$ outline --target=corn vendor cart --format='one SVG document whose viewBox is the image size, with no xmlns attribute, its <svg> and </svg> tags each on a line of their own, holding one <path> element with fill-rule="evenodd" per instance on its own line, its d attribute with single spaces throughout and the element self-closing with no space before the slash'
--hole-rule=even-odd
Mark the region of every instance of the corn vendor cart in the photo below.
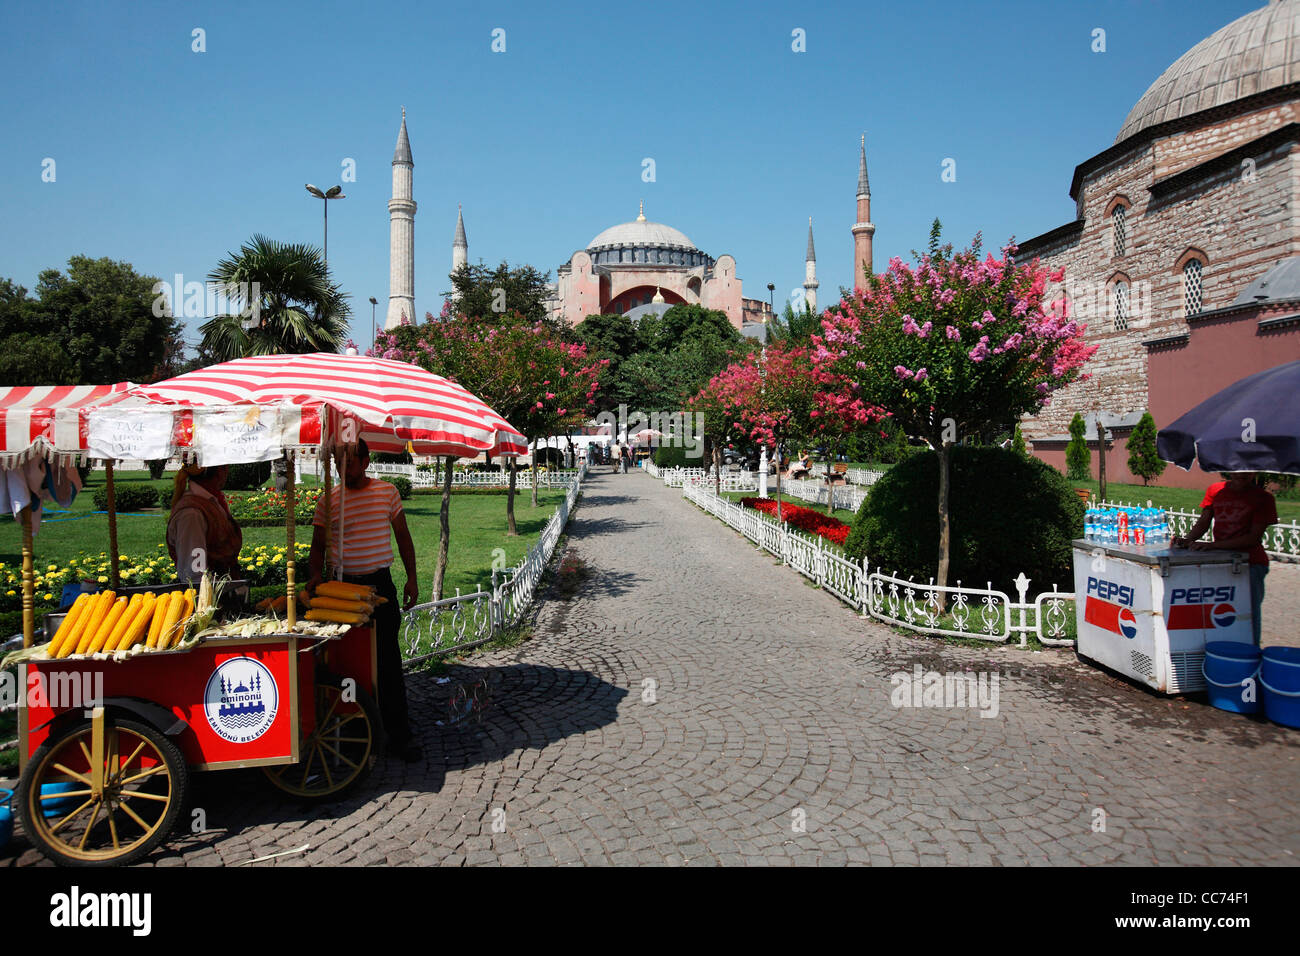
<svg viewBox="0 0 1300 956">
<path fill-rule="evenodd" d="M 407 388 L 396 400 L 408 414 L 394 417 L 388 403 L 360 399 L 337 379 L 341 370 L 374 388 L 383 375 L 406 374 L 412 366 L 352 356 L 274 356 L 275 369 L 307 358 L 316 365 L 301 373 L 315 383 L 293 382 L 280 393 L 214 392 L 185 379 L 195 375 L 248 387 L 238 360 L 131 392 L 115 403 L 81 410 L 75 439 L 32 451 L 104 461 L 111 490 L 113 460 L 178 457 L 205 466 L 285 457 L 287 468 L 285 617 L 247 618 L 216 625 L 214 607 L 193 614 L 191 629 L 165 647 L 129 642 L 141 618 L 103 651 L 59 656 L 61 615 L 47 616 L 45 645 L 36 644 L 29 573 L 24 576 L 24 643 L 18 680 L 27 697 L 19 713 L 21 775 L 15 805 L 28 837 L 48 858 L 74 867 L 124 864 L 139 859 L 167 838 L 182 813 L 191 771 L 258 767 L 273 786 L 299 799 L 320 800 L 338 797 L 366 776 L 382 743 L 375 628 L 366 620 L 357 625 L 302 620 L 297 612 L 295 553 L 295 462 L 317 454 L 324 460 L 325 506 L 328 515 L 333 468 L 343 475 L 346 456 L 361 436 L 380 450 L 413 446 L 428 454 L 521 454 L 526 442 L 503 419 L 458 386 L 426 373 L 444 397 L 419 406 Z M 326 522 L 329 535 L 345 534 L 344 515 Z M 24 534 L 24 565 L 30 570 L 31 536 Z M 455 415 L 445 413 L 447 394 L 455 394 Z M 115 531 L 110 494 L 110 536 Z"/>
</svg>

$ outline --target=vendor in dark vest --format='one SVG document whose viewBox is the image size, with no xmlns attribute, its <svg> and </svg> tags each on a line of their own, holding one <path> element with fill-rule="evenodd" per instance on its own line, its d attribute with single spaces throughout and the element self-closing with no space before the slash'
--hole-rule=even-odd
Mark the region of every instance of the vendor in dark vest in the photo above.
<svg viewBox="0 0 1300 956">
<path fill-rule="evenodd" d="M 176 566 L 179 581 L 188 586 L 198 587 L 204 570 L 220 575 L 239 576 L 238 556 L 242 546 L 242 531 L 230 512 L 222 491 L 227 478 L 228 467 L 224 465 L 205 468 L 187 464 L 177 473 L 166 537 L 169 552 Z M 195 558 L 199 549 L 205 554 L 202 562 Z"/>
</svg>

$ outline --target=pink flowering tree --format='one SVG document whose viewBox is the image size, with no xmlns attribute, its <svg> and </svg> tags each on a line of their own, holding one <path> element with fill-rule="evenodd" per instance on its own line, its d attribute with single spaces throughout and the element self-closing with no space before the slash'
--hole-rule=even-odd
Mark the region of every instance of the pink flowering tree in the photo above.
<svg viewBox="0 0 1300 956">
<path fill-rule="evenodd" d="M 782 344 L 769 345 L 762 354 L 752 354 L 725 369 L 711 380 L 707 389 L 722 408 L 735 411 L 735 427 L 747 433 L 756 443 L 774 448 L 778 463 L 776 489 L 777 515 L 781 515 L 780 457 L 783 449 L 795 443 L 823 444 L 836 449 L 848 435 L 884 414 L 854 394 L 852 379 L 830 366 L 820 367 L 814 363 L 809 349 Z"/>
<path fill-rule="evenodd" d="M 400 327 L 377 334 L 374 354 L 384 358 L 410 362 L 460 384 L 499 413 L 535 446 L 537 439 L 566 430 L 585 421 L 594 400 L 602 363 L 588 358 L 584 345 L 563 342 L 554 330 L 515 314 L 480 317 L 459 316 L 440 321 L 427 314 L 424 324 Z M 439 572 L 445 567 L 452 459 L 448 459 L 445 472 Z M 514 505 L 517 472 L 513 456 L 508 461 L 507 534 L 517 534 Z M 537 507 L 536 457 L 534 453 L 532 504 Z M 440 594 L 441 574 L 435 574 L 435 594 Z"/>
<path fill-rule="evenodd" d="M 982 258 L 978 234 L 971 247 L 953 254 L 951 245 L 940 246 L 937 220 L 928 251 L 913 267 L 894 257 L 885 273 L 869 277 L 868 287 L 825 312 L 821 335 L 813 336 L 813 359 L 819 368 L 854 378 L 856 398 L 885 408 L 909 436 L 926 440 L 939 454 L 939 584 L 946 586 L 950 556 L 949 493 L 949 448 L 961 439 L 997 428 L 1023 415 L 1039 412 L 1052 392 L 1081 378 L 1083 365 L 1097 349 L 1083 342 L 1085 327 L 1068 317 L 1065 300 L 1045 302 L 1046 282 L 1061 280 L 1062 272 L 1050 274 L 1036 260 L 1023 264 L 1014 262 L 1015 244 Z"/>
</svg>

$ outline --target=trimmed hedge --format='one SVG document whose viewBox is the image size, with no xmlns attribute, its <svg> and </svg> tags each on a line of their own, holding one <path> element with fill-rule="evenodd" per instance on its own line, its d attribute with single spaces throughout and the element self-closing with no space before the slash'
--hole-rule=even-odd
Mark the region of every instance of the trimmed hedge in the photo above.
<svg viewBox="0 0 1300 956">
<path fill-rule="evenodd" d="M 950 450 L 950 500 L 951 556 L 948 583 L 983 588 L 990 580 L 994 587 L 1015 594 L 1011 583 L 1021 571 L 1031 579 L 1034 593 L 1049 588 L 1054 582 L 1067 590 L 1072 588 L 1072 539 L 1082 536 L 1084 505 L 1065 477 L 1044 462 L 997 448 L 958 446 Z M 912 576 L 923 583 L 936 575 L 938 562 L 938 455 L 927 450 L 894 466 L 870 489 L 845 543 L 845 552 L 855 560 L 869 555 L 871 563 L 904 578 Z"/>
<path fill-rule="evenodd" d="M 259 489 L 270 477 L 272 470 L 272 462 L 261 462 L 234 464 L 229 466 L 224 491 Z"/>
<path fill-rule="evenodd" d="M 400 475 L 388 475 L 384 476 L 380 476 L 380 479 L 394 485 L 398 490 L 400 499 L 405 500 L 410 498 L 413 490 L 412 483 L 410 479 Z"/>
<path fill-rule="evenodd" d="M 683 467 L 701 467 L 704 463 L 699 457 L 692 462 L 687 461 L 687 449 L 680 445 L 663 445 L 654 450 L 654 463 L 660 468 Z"/>
<path fill-rule="evenodd" d="M 142 482 L 115 482 L 115 510 L 119 513 L 128 513 L 158 506 L 160 502 L 160 493 L 155 486 Z M 93 494 L 93 502 L 97 511 L 106 511 L 108 506 L 107 495 L 107 485 L 96 488 Z"/>
</svg>

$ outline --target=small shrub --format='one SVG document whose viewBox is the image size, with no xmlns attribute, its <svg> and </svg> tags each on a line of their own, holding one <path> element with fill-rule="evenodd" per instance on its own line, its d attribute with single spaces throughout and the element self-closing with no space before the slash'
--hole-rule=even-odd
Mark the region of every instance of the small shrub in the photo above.
<svg viewBox="0 0 1300 956">
<path fill-rule="evenodd" d="M 697 458 L 693 461 L 688 461 L 686 448 L 679 445 L 664 445 L 654 449 L 654 463 L 660 468 L 683 467 L 700 467 L 704 464 L 701 459 Z"/>
<path fill-rule="evenodd" d="M 947 583 L 981 587 L 991 580 L 994 587 L 1016 594 L 1010 583 L 1022 572 L 1031 579 L 1033 592 L 1050 589 L 1053 582 L 1068 590 L 1072 585 L 1072 539 L 1081 535 L 1084 505 L 1061 474 L 1042 461 L 997 448 L 959 446 L 951 449 L 950 480 L 951 559 Z M 936 575 L 938 562 L 938 457 L 932 450 L 893 467 L 876 483 L 863 504 L 845 543 L 845 552 L 856 560 L 868 555 L 873 563 L 903 578 L 911 576 L 924 583 Z"/>
<path fill-rule="evenodd" d="M 1067 477 L 1072 480 L 1087 480 L 1090 476 L 1090 452 L 1086 440 L 1086 425 L 1080 413 L 1076 412 L 1071 421 L 1069 427 L 1071 439 L 1067 445 L 1065 453 L 1067 468 Z"/>
<path fill-rule="evenodd" d="M 230 465 L 224 490 L 254 490 L 259 488 L 269 479 L 272 469 L 272 462 L 263 462 L 245 463 Z"/>
<path fill-rule="evenodd" d="M 147 468 L 151 479 L 155 480 L 159 480 L 163 478 L 168 462 L 167 459 L 160 459 L 158 460 L 150 460 L 146 462 Z"/>
<path fill-rule="evenodd" d="M 396 475 L 387 475 L 380 479 L 394 485 L 398 490 L 400 499 L 405 500 L 410 498 L 412 494 L 412 482 L 404 476 Z"/>
<path fill-rule="evenodd" d="M 122 482 L 115 484 L 115 510 L 119 513 L 127 513 L 139 511 L 146 508 L 156 507 L 159 503 L 159 491 L 152 485 L 141 482 Z M 106 511 L 108 506 L 107 495 L 107 485 L 95 489 L 93 496 L 93 502 L 97 511 Z"/>
<path fill-rule="evenodd" d="M 413 458 L 410 452 L 406 451 L 395 453 L 376 452 L 371 454 L 371 460 L 376 463 L 401 464 L 412 464 Z"/>
<path fill-rule="evenodd" d="M 1130 434 L 1125 447 L 1129 451 L 1128 466 L 1131 473 L 1142 478 L 1144 486 L 1161 475 L 1166 467 L 1166 462 L 1161 459 L 1157 451 L 1157 430 L 1152 414 L 1146 411 Z"/>
</svg>

